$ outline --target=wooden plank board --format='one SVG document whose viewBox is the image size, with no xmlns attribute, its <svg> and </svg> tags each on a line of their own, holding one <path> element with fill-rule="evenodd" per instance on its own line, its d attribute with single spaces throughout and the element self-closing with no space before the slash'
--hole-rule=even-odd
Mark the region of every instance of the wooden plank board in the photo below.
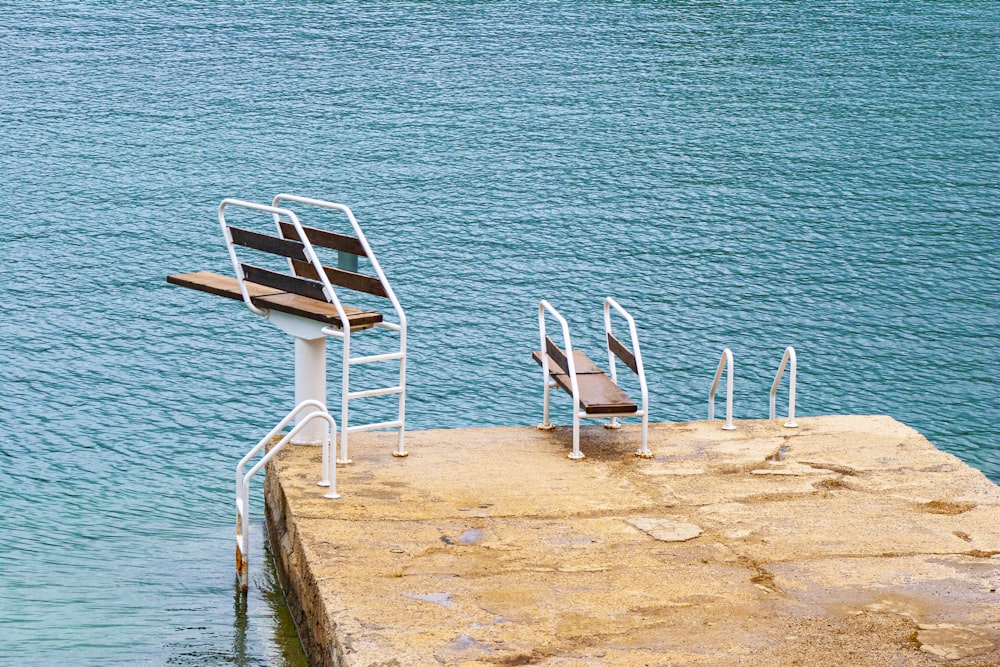
<svg viewBox="0 0 1000 667">
<path fill-rule="evenodd" d="M 324 301 L 319 301 L 293 293 L 279 293 L 252 299 L 253 303 L 259 307 L 266 308 L 323 322 L 336 328 L 341 329 L 341 321 L 334 305 Z M 343 306 L 352 330 L 368 328 L 382 321 L 382 315 L 378 311 L 364 310 Z"/>
<path fill-rule="evenodd" d="M 243 297 L 237 280 L 233 277 L 203 271 L 194 273 L 167 275 L 167 282 L 176 285 L 224 297 L 242 301 Z M 277 289 L 247 281 L 247 291 L 252 298 L 281 292 Z"/>
<path fill-rule="evenodd" d="M 281 292 L 290 292 L 319 301 L 326 302 L 326 297 L 323 291 L 323 285 L 315 281 L 297 277 L 246 264 L 241 264 L 245 280 L 270 286 Z"/>
<path fill-rule="evenodd" d="M 339 329 L 341 322 L 335 307 L 329 303 L 281 291 L 271 287 L 250 282 L 245 282 L 248 292 L 254 305 L 325 323 Z M 196 273 L 168 275 L 167 279 L 168 283 L 236 300 L 242 301 L 242 295 L 236 278 L 208 272 L 194 272 Z M 382 321 L 382 315 L 377 311 L 360 309 L 343 306 L 352 330 L 368 328 Z"/>
<path fill-rule="evenodd" d="M 573 357 L 580 397 L 581 408 L 588 414 L 617 414 L 638 412 L 638 406 L 598 367 L 582 351 L 574 350 Z M 569 374 L 550 357 L 549 362 L 549 372 L 556 384 L 572 396 L 572 385 Z M 535 350 L 531 355 L 540 366 L 542 362 L 541 353 Z"/>
<path fill-rule="evenodd" d="M 604 374 L 604 371 L 600 368 L 592 361 L 581 350 L 574 350 L 573 355 L 574 365 L 577 375 L 590 374 Z M 550 375 L 564 375 L 568 373 L 559 362 L 550 355 L 549 358 L 549 369 Z M 541 354 L 537 351 L 533 351 L 531 357 L 541 366 Z M 565 354 L 561 355 L 565 360 Z"/>
<path fill-rule="evenodd" d="M 635 373 L 639 374 L 636 358 L 630 349 L 623 344 L 619 339 L 612 334 L 608 332 L 607 337 L 608 346 L 612 353 L 616 356 L 628 367 Z"/>
<path fill-rule="evenodd" d="M 300 242 L 295 240 L 289 240 L 236 227 L 227 226 L 233 243 L 246 247 L 261 251 L 279 255 L 296 260 L 306 260 L 304 245 Z"/>
<path fill-rule="evenodd" d="M 357 237 L 349 236 L 331 232 L 311 227 L 302 226 L 307 238 L 311 244 L 356 255 L 362 257 L 368 257 L 361 242 Z M 287 239 L 300 239 L 293 224 L 289 222 L 280 222 L 282 236 Z"/>
<path fill-rule="evenodd" d="M 322 266 L 331 284 L 357 291 L 365 292 L 377 296 L 388 298 L 386 290 L 378 279 L 362 274 L 327 266 Z M 319 275 L 311 263 L 293 260 L 293 265 L 296 275 L 315 280 L 319 280 Z"/>
</svg>

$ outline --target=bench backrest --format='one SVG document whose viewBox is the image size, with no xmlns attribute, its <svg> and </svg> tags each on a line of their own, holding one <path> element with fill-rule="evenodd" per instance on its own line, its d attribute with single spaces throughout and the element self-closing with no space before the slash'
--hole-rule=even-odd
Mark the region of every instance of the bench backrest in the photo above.
<svg viewBox="0 0 1000 667">
<path fill-rule="evenodd" d="M 635 356 L 631 350 L 621 341 L 615 336 L 610 331 L 607 335 L 607 341 L 608 349 L 619 359 L 636 374 L 639 374 L 638 364 Z"/>
<path fill-rule="evenodd" d="M 546 352 L 556 365 L 565 373 L 569 373 L 569 365 L 565 354 L 551 338 L 545 335 Z"/>
<path fill-rule="evenodd" d="M 324 272 L 331 284 L 381 297 L 388 298 L 388 294 L 380 281 L 376 278 L 355 272 L 323 265 Z M 339 234 L 311 227 L 302 226 L 311 245 L 368 258 L 363 245 L 357 237 Z M 314 280 L 319 280 L 319 276 L 314 266 L 308 261 L 293 259 L 292 263 L 295 274 Z M 293 225 L 286 222 L 279 222 L 282 235 L 285 239 L 297 239 L 298 235 Z"/>
<path fill-rule="evenodd" d="M 309 260 L 305 247 L 291 223 L 279 222 L 282 237 L 274 236 L 227 225 L 227 229 L 234 244 L 264 252 L 285 257 L 290 260 L 294 275 L 279 272 L 240 262 L 246 280 L 284 291 L 323 301 L 327 300 L 316 268 Z M 358 273 L 323 265 L 322 269 L 331 284 L 388 299 L 386 289 L 377 278 Z M 366 257 L 364 247 L 358 238 L 334 233 L 310 227 L 303 227 L 307 238 L 312 245 Z"/>
</svg>

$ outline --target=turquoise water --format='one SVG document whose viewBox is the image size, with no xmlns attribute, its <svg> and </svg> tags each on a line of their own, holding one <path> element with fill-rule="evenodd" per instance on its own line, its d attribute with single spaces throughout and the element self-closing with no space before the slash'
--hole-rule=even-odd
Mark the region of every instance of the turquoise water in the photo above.
<svg viewBox="0 0 1000 667">
<path fill-rule="evenodd" d="M 536 341 L 536 302 L 547 297 L 573 322 L 578 343 L 595 355 L 600 348 L 600 300 L 612 294 L 637 317 L 646 358 L 654 421 L 704 419 L 708 387 L 723 346 L 735 351 L 737 418 L 766 417 L 768 389 L 784 345 L 796 345 L 799 362 L 798 414 L 886 413 L 920 430 L 938 445 L 1000 481 L 997 441 L 1000 223 L 1000 9 L 992 2 L 668 3 L 308 2 L 0 3 L 0 200 L 6 219 L 0 242 L 0 354 L 0 664 L 293 665 L 268 569 L 255 549 L 250 600 L 241 611 L 233 597 L 233 470 L 237 459 L 292 405 L 292 341 L 242 307 L 165 284 L 167 272 L 229 269 L 214 210 L 226 195 L 265 202 L 282 191 L 347 202 L 361 220 L 411 319 L 409 422 L 412 428 L 534 424 L 539 420 L 541 382 L 529 353 Z M 253 544 L 262 543 L 258 510 Z"/>
</svg>

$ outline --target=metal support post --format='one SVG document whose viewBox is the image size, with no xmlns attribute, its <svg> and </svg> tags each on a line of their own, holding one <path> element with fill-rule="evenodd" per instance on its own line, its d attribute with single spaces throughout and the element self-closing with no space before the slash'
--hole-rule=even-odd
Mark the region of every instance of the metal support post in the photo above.
<svg viewBox="0 0 1000 667">
<path fill-rule="evenodd" d="M 296 336 L 295 341 L 295 400 L 296 406 L 307 400 L 316 400 L 326 406 L 326 337 L 307 340 Z M 299 432 L 293 440 L 293 444 L 321 444 L 325 433 L 323 420 L 316 420 Z M 309 413 L 317 410 L 317 408 L 307 408 L 307 411 L 297 417 L 296 424 L 305 419 Z"/>
</svg>

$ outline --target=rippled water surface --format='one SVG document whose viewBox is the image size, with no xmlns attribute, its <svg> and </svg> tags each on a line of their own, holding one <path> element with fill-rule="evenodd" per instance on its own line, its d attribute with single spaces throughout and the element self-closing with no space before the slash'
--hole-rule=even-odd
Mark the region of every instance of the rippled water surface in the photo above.
<svg viewBox="0 0 1000 667">
<path fill-rule="evenodd" d="M 280 191 L 334 199 L 354 208 L 411 320 L 408 414 L 411 428 L 533 424 L 539 419 L 541 383 L 532 361 L 538 299 L 547 297 L 571 320 L 584 349 L 599 350 L 601 298 L 613 294 L 639 320 L 656 421 L 703 419 L 708 386 L 723 346 L 736 353 L 736 417 L 766 417 L 768 387 L 784 346 L 795 344 L 799 361 L 798 414 L 886 413 L 921 430 L 935 443 L 1000 481 L 997 447 L 1000 128 L 1000 10 L 991 2 L 664 3 L 308 2 L 14 3 L 0 0 L 0 200 L 6 217 L 0 240 L 0 664 L 296 665 L 280 601 L 258 550 L 253 554 L 253 589 L 244 611 L 233 601 L 233 476 L 237 458 L 291 406 L 293 379 L 291 340 L 239 306 L 165 284 L 167 272 L 229 269 L 214 209 L 226 195 L 265 202 Z M 262 543 L 259 504 L 254 545 Z"/>
</svg>

